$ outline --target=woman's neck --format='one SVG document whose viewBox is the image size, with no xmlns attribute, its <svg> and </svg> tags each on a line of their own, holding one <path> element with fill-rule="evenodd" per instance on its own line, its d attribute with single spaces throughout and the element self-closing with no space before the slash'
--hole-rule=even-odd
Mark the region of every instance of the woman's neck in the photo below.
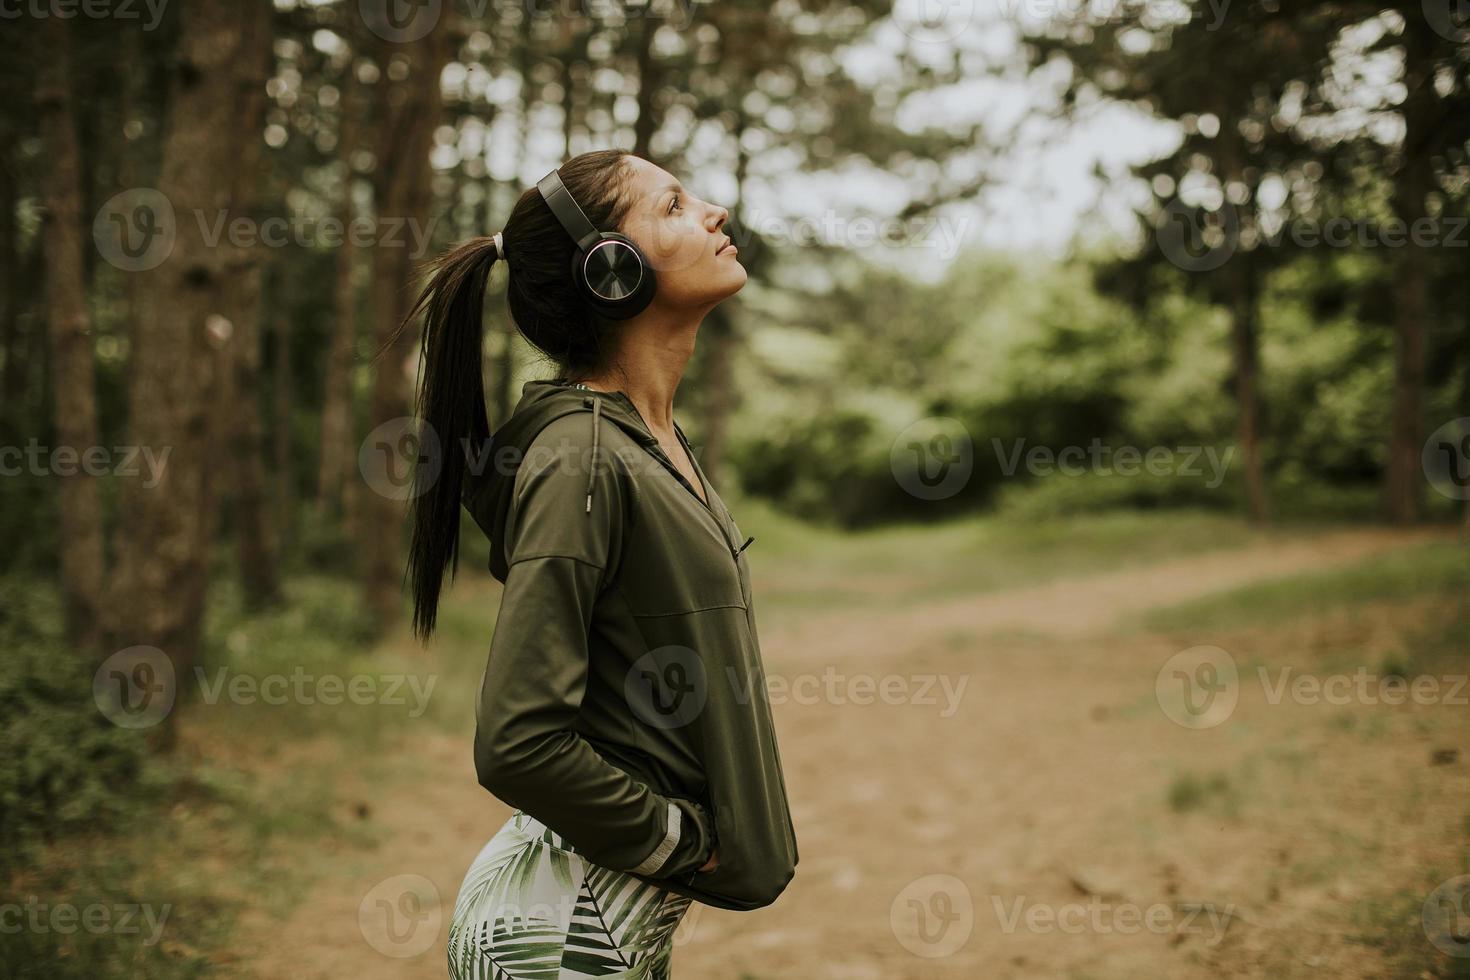
<svg viewBox="0 0 1470 980">
<path fill-rule="evenodd" d="M 627 396 L 656 435 L 673 436 L 673 403 L 675 394 L 694 349 L 697 323 L 692 330 L 673 332 L 633 331 L 625 332 L 607 368 L 577 379 L 592 388 L 607 391 L 621 390 Z"/>
</svg>

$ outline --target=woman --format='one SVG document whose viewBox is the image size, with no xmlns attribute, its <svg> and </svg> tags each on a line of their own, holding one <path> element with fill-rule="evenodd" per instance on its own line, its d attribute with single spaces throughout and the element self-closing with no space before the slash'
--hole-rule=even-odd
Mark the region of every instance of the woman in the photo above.
<svg viewBox="0 0 1470 980">
<path fill-rule="evenodd" d="M 474 756 L 480 783 L 515 810 L 478 853 L 461 887 L 450 928 L 449 959 L 452 977 L 668 977 L 673 931 L 693 900 L 727 909 L 750 910 L 771 904 L 792 878 L 798 857 L 755 630 L 746 547 L 732 516 L 706 479 L 673 415 L 673 400 L 704 315 L 747 281 L 725 229 L 727 210 L 691 195 L 668 172 L 630 153 L 601 151 L 579 155 L 521 196 L 501 234 L 469 241 L 442 258 L 414 310 L 426 312 L 420 413 L 445 449 L 441 459 L 421 458 L 416 479 L 410 564 L 417 634 L 432 634 L 443 573 L 455 567 L 460 505 L 464 504 L 491 541 L 490 569 L 505 586 L 477 706 Z M 509 265 L 509 310 L 522 335 L 556 364 L 557 379 L 527 383 L 512 417 L 489 439 L 481 372 L 481 309 L 486 278 L 498 259 Z"/>
</svg>

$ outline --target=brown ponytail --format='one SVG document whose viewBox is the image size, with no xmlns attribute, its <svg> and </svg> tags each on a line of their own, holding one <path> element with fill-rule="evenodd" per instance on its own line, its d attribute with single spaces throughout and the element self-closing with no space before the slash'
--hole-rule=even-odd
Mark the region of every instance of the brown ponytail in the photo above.
<svg viewBox="0 0 1470 980">
<path fill-rule="evenodd" d="M 435 628 L 438 602 L 446 570 L 452 579 L 457 567 L 462 487 L 470 455 L 482 453 L 490 437 L 483 380 L 483 302 L 487 279 L 499 258 L 509 266 L 508 303 L 518 331 L 565 374 L 600 367 L 615 326 L 594 316 L 576 290 L 569 276 L 575 245 L 533 185 L 519 197 L 502 232 L 505 255 L 499 255 L 493 237 L 476 237 L 459 245 L 432 263 L 430 278 L 412 309 L 379 351 L 380 357 L 414 318 L 423 313 L 422 378 L 417 397 L 419 420 L 438 440 L 440 460 L 421 456 L 414 468 L 411 504 L 413 529 L 406 571 L 414 601 L 413 631 L 426 640 Z M 623 195 L 626 179 L 623 150 L 600 150 L 577 155 L 557 169 L 589 218 L 600 228 L 617 229 L 630 204 Z"/>
</svg>

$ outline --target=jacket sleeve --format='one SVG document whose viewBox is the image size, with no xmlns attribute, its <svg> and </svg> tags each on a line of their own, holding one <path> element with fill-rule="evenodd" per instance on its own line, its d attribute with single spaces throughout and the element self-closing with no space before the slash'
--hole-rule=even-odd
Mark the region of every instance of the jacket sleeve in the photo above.
<svg viewBox="0 0 1470 980">
<path fill-rule="evenodd" d="M 590 510 L 587 505 L 590 431 L 587 415 L 579 413 L 551 423 L 533 443 L 518 471 L 508 539 L 509 565 L 501 605 L 476 710 L 475 762 L 480 783 L 501 800 L 529 814 L 565 838 L 577 852 L 599 866 L 662 878 L 694 871 L 706 861 L 714 842 L 710 817 L 693 801 L 666 797 L 607 761 L 577 732 L 575 724 L 588 682 L 589 634 L 594 603 L 616 567 L 631 488 L 624 488 L 605 452 L 593 474 Z"/>
</svg>

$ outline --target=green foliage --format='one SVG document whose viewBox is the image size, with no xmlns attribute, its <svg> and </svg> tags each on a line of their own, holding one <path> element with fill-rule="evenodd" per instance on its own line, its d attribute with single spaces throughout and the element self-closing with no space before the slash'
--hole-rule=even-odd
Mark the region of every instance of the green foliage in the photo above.
<svg viewBox="0 0 1470 980">
<path fill-rule="evenodd" d="M 361 711 L 323 712 L 316 708 L 274 714 L 264 729 L 257 713 L 249 730 L 233 728 L 221 713 L 199 718 L 206 741 L 273 733 L 255 747 L 264 758 L 281 749 L 280 736 L 305 717 L 338 733 L 337 748 L 297 763 L 281 774 L 236 771 L 224 764 L 152 753 L 141 734 L 108 723 L 92 699 L 92 666 L 72 652 L 60 637 L 60 602 L 55 590 L 14 574 L 0 580 L 0 733 L 7 750 L 0 762 L 0 877 L 21 918 L 0 932 L 0 980 L 84 980 L 145 976 L 159 980 L 189 980 L 217 972 L 208 952 L 223 947 L 238 917 L 241 893 L 269 908 L 300 900 L 298 870 L 278 864 L 282 839 L 355 840 L 363 830 L 337 824 L 334 777 L 372 741 L 364 736 L 384 727 L 384 715 Z M 221 582 L 211 597 L 209 630 L 220 639 L 205 651 L 209 665 L 229 657 L 255 674 L 289 670 L 294 664 L 345 671 L 373 634 L 349 580 L 299 575 L 288 581 L 288 607 L 250 616 L 242 610 L 238 588 Z M 105 916 L 101 926 L 70 928 L 64 915 Z M 213 869 L 231 868 L 227 881 Z"/>
<path fill-rule="evenodd" d="M 1087 472 L 1076 475 L 1056 473 L 1029 483 L 1013 482 L 1003 487 L 997 501 L 997 511 L 1001 516 L 1023 520 L 1040 520 L 1108 511 L 1180 508 L 1227 509 L 1238 500 L 1233 472 L 1216 473 L 1208 460 L 1189 453 L 1160 454 L 1160 473 L 1142 469 L 1138 472 Z"/>
<path fill-rule="evenodd" d="M 1015 517 L 1051 517 L 1124 508 L 1202 507 L 1238 512 L 1244 508 L 1229 316 L 1175 270 L 1152 270 L 1129 306 L 1105 293 L 1109 261 L 1100 255 L 1060 263 L 1044 259 L 980 254 L 960 258 L 944 281 L 931 285 L 885 276 L 863 279 L 774 325 L 754 328 L 737 387 L 748 395 L 732 422 L 730 457 L 745 492 L 770 499 L 799 517 L 852 527 L 897 520 L 932 520 L 992 505 Z M 1374 517 L 1385 454 L 1393 380 L 1393 334 L 1383 320 L 1386 269 L 1378 257 L 1339 250 L 1332 254 L 1298 254 L 1265 277 L 1261 304 L 1261 453 L 1275 514 L 1286 519 L 1362 519 Z M 969 433 L 974 469 L 962 489 L 944 500 L 925 500 L 903 491 L 889 452 L 912 422 L 948 418 Z M 1229 465 L 1223 481 L 1211 470 L 1115 473 L 1109 455 L 1125 447 L 1168 454 L 1180 466 L 1210 454 Z M 1460 412 L 1462 378 L 1446 369 L 1426 391 L 1427 417 L 1441 420 Z M 1027 465 L 1026 454 L 1036 450 L 1053 457 L 1068 449 L 1090 453 L 1081 473 Z M 1448 518 L 1454 503 L 1430 494 L 1429 514 Z"/>
<path fill-rule="evenodd" d="M 157 795 L 169 782 L 163 771 L 152 763 L 142 733 L 121 729 L 103 716 L 93 698 L 93 667 L 66 647 L 57 634 L 60 612 L 53 590 L 11 577 L 0 580 L 0 740 L 6 749 L 0 756 L 0 876 L 31 860 L 40 846 L 64 836 L 101 825 L 114 827 L 140 810 L 140 802 Z"/>
<path fill-rule="evenodd" d="M 33 475 L 22 469 L 20 473 L 7 474 L 0 478 L 0 539 L 6 542 L 5 554 L 0 564 L 6 573 L 26 571 L 40 573 L 54 566 L 59 542 L 59 499 L 54 488 L 54 479 Z M 4 445 L 24 446 L 24 440 L 5 440 Z"/>
<path fill-rule="evenodd" d="M 1375 480 L 1384 462 L 1393 384 L 1393 333 L 1372 319 L 1384 270 L 1362 255 L 1304 259 L 1283 268 L 1270 278 L 1262 303 L 1262 398 L 1269 414 L 1267 450 L 1270 466 L 1293 482 L 1315 480 L 1337 484 Z"/>
</svg>

